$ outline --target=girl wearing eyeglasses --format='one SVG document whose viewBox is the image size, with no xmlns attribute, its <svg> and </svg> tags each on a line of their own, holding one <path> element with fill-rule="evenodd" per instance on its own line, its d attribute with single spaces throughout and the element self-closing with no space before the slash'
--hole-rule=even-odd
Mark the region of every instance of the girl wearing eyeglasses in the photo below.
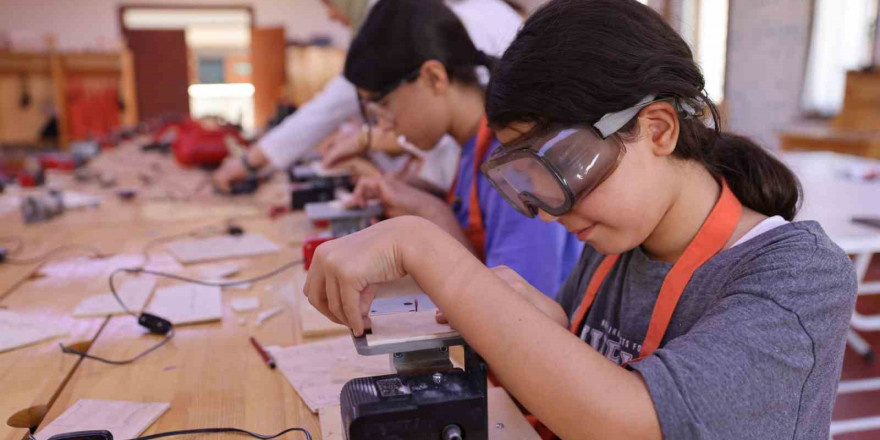
<svg viewBox="0 0 880 440">
<path fill-rule="evenodd" d="M 486 176 L 520 213 L 563 225 L 586 244 L 579 263 L 562 288 L 553 307 L 535 307 L 536 291 L 520 284 L 508 285 L 435 225 L 417 217 L 400 217 L 319 247 L 304 290 L 313 305 L 361 335 L 371 284 L 411 274 L 449 321 L 486 360 L 503 386 L 543 423 L 543 433 L 569 439 L 638 439 L 827 438 L 848 326 L 856 295 L 856 281 L 850 261 L 815 222 L 793 222 L 801 196 L 798 181 L 786 167 L 750 140 L 720 131 L 716 109 L 704 91 L 704 80 L 688 46 L 655 12 L 634 0 L 552 0 L 531 16 L 495 69 L 487 93 L 487 117 L 502 144 L 481 167 Z"/>
<path fill-rule="evenodd" d="M 490 267 L 506 278 L 527 282 L 549 297 L 545 301 L 550 303 L 577 261 L 583 245 L 561 225 L 521 216 L 478 169 L 499 144 L 486 124 L 483 80 L 494 59 L 476 49 L 463 25 L 450 9 L 440 0 L 382 0 L 376 4 L 349 49 L 344 71 L 345 77 L 357 86 L 364 121 L 380 128 L 368 133 L 391 132 L 401 145 L 416 156 L 430 149 L 446 136 L 451 136 L 461 146 L 456 175 L 449 193 L 439 197 L 392 177 L 359 179 L 352 204 L 364 204 L 370 199 L 380 199 L 388 216 L 418 215 L 441 227 Z M 441 166 L 427 157 L 422 167 Z"/>
</svg>

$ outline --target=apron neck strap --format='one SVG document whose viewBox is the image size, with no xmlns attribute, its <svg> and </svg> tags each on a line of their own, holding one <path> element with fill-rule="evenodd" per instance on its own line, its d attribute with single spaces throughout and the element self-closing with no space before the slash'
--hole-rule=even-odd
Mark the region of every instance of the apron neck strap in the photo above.
<svg viewBox="0 0 880 440">
<path fill-rule="evenodd" d="M 719 199 L 694 238 L 667 274 L 660 289 L 651 318 L 648 330 L 637 360 L 641 359 L 651 354 L 660 346 L 679 300 L 688 283 L 697 269 L 723 249 L 735 231 L 742 214 L 742 205 L 730 189 L 726 182 L 722 180 L 722 187 Z M 605 257 L 591 278 L 581 304 L 576 311 L 570 329 L 574 334 L 583 325 L 586 315 L 596 296 L 599 289 L 619 259 L 619 255 L 610 255 Z"/>
</svg>

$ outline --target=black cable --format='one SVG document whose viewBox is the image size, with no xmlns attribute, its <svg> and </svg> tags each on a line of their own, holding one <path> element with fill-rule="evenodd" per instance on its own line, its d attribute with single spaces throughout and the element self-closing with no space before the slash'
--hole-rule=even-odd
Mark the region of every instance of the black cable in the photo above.
<svg viewBox="0 0 880 440">
<path fill-rule="evenodd" d="M 173 338 L 175 334 L 173 328 L 172 328 L 162 341 L 137 355 L 129 359 L 120 361 L 112 360 L 88 354 L 88 353 L 79 351 L 59 343 L 59 345 L 64 353 L 77 355 L 81 357 L 95 360 L 104 363 L 112 365 L 121 365 L 130 364 L 163 346 Z"/>
<path fill-rule="evenodd" d="M 197 238 L 210 235 L 211 234 L 219 234 L 225 231 L 220 227 L 215 225 L 211 225 L 182 233 L 165 236 L 156 238 L 149 241 L 145 244 L 142 251 L 143 261 L 138 267 L 140 268 L 144 268 L 151 262 L 150 250 L 156 246 L 162 243 L 184 237 L 193 237 Z"/>
<path fill-rule="evenodd" d="M 72 249 L 82 249 L 87 251 L 92 254 L 91 257 L 104 257 L 105 255 L 99 250 L 93 246 L 84 244 L 72 244 L 58 247 L 38 256 L 24 259 L 6 258 L 5 263 L 7 264 L 22 265 L 28 265 L 38 263 L 44 263 L 51 260 L 54 255 Z"/>
<path fill-rule="evenodd" d="M 211 433 L 231 433 L 242 434 L 262 440 L 271 440 L 281 436 L 290 432 L 300 432 L 305 435 L 306 440 L 312 440 L 312 436 L 308 430 L 304 428 L 295 427 L 283 430 L 273 435 L 260 434 L 238 428 L 209 428 L 171 431 L 133 438 L 129 440 L 150 440 L 167 437 L 183 435 Z M 82 435 L 82 432 L 74 432 L 72 433 L 57 434 L 49 439 L 58 437 L 65 438 L 75 438 L 77 434 Z M 29 430 L 28 435 L 28 440 L 37 440 Z"/>
<path fill-rule="evenodd" d="M 272 277 L 288 269 L 303 263 L 303 260 L 297 260 L 285 264 L 267 273 L 248 279 L 224 282 L 215 282 L 199 280 L 168 273 L 140 268 L 122 268 L 114 270 L 109 277 L 108 281 L 111 292 L 116 300 L 125 312 L 137 318 L 141 321 L 139 316 L 127 308 L 118 293 L 113 278 L 120 273 L 143 273 L 201 285 L 221 287 L 227 287 L 250 283 L 255 283 Z M 79 356 L 112 365 L 123 365 L 132 363 L 160 348 L 172 339 L 175 335 L 173 326 L 163 340 L 132 358 L 120 361 L 112 360 L 88 354 L 60 344 L 62 352 Z M 278 434 L 270 439 L 282 435 Z"/>
<path fill-rule="evenodd" d="M 289 428 L 272 435 L 268 435 L 256 433 L 242 429 L 236 428 L 210 428 L 172 431 L 134 438 L 129 440 L 151 440 L 159 438 L 180 435 L 207 433 L 235 433 L 244 434 L 262 440 L 271 440 L 293 431 L 300 432 L 304 434 L 307 440 L 312 440 L 310 432 L 303 428 Z"/>
<path fill-rule="evenodd" d="M 108 279 L 111 292 L 124 311 L 133 316 L 137 316 L 135 313 L 128 309 L 117 292 L 114 282 L 114 277 L 120 273 L 129 273 L 136 274 L 141 273 L 173 279 L 205 286 L 218 287 L 231 287 L 246 284 L 259 282 L 272 277 L 286 270 L 303 263 L 302 258 L 285 264 L 267 273 L 252 278 L 240 280 L 220 282 L 198 280 L 169 273 L 139 268 L 120 268 L 113 271 Z"/>
<path fill-rule="evenodd" d="M 6 247 L 7 255 L 12 255 L 16 253 L 23 248 L 24 242 L 20 237 L 10 236 L 12 237 L 0 237 L 0 243 L 14 243 L 14 247 L 10 248 L 11 247 Z"/>
</svg>

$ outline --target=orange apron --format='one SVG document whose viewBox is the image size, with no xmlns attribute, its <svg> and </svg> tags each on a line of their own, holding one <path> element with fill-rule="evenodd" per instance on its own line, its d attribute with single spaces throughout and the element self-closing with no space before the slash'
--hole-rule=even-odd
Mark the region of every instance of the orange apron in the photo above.
<svg viewBox="0 0 880 440">
<path fill-rule="evenodd" d="M 695 237 L 672 267 L 665 277 L 653 310 L 647 333 L 639 353 L 639 357 L 631 362 L 635 362 L 649 356 L 659 347 L 668 327 L 677 304 L 685 288 L 697 269 L 723 249 L 735 230 L 742 213 L 742 205 L 729 188 L 726 182 L 722 181 L 722 192 L 718 201 Z M 604 258 L 592 276 L 587 286 L 584 297 L 574 316 L 570 328 L 571 332 L 576 334 L 585 321 L 588 312 L 602 284 L 619 259 L 619 255 L 610 255 Z M 538 421 L 536 429 L 544 440 L 557 437 Z"/>
<path fill-rule="evenodd" d="M 495 134 L 488 126 L 485 116 L 481 121 L 474 147 L 474 172 L 469 195 L 468 219 L 467 224 L 463 229 L 466 237 L 473 247 L 481 261 L 485 261 L 485 229 L 478 197 L 478 179 L 480 172 L 480 167 L 492 143 Z M 451 206 L 456 202 L 455 194 L 458 177 L 457 175 L 447 195 L 447 200 Z"/>
</svg>

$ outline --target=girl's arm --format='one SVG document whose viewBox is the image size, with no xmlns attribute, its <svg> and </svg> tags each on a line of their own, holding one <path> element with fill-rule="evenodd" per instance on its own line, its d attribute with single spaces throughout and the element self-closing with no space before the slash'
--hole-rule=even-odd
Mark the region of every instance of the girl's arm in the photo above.
<svg viewBox="0 0 880 440">
<path fill-rule="evenodd" d="M 363 319 L 372 300 L 370 285 L 411 274 L 456 329 L 484 358 L 508 391 L 552 430 L 563 438 L 592 439 L 622 438 L 662 439 L 659 423 L 648 388 L 640 376 L 612 363 L 517 294 L 513 293 L 505 282 L 485 267 L 467 250 L 432 223 L 415 217 L 403 217 L 381 223 L 358 233 L 322 244 L 318 249 L 311 267 L 305 289 L 311 303 L 332 319 L 351 327 L 357 336 L 363 333 Z"/>
<path fill-rule="evenodd" d="M 468 249 L 470 253 L 475 253 L 472 247 L 460 226 L 452 210 L 445 201 L 429 193 L 390 176 L 380 176 L 359 179 L 350 202 L 350 206 L 365 206 L 369 200 L 376 199 L 381 202 L 388 217 L 397 217 L 407 215 L 422 217 L 434 223 Z"/>
</svg>

